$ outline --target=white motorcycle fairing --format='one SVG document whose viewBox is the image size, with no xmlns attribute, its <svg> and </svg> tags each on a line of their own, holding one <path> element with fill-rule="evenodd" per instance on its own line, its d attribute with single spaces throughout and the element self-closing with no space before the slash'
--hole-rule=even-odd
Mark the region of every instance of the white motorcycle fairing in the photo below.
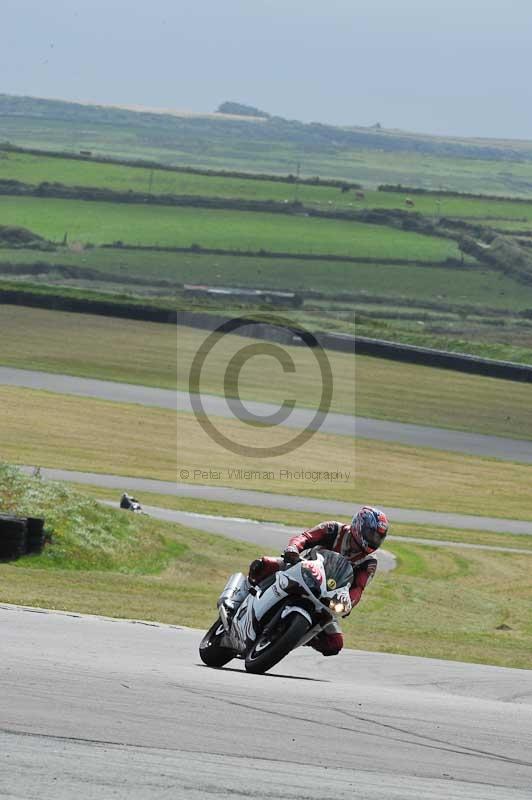
<svg viewBox="0 0 532 800">
<path fill-rule="evenodd" d="M 325 549 L 317 547 L 303 553 L 298 562 L 275 573 L 257 586 L 250 586 L 243 573 L 236 573 L 230 577 L 218 601 L 219 616 L 200 642 L 199 651 L 202 662 L 210 667 L 221 668 L 235 657 L 244 659 L 246 672 L 261 674 L 274 666 L 293 650 L 311 640 L 339 616 L 346 616 L 351 610 L 349 590 L 354 578 L 352 566 L 344 555 Z"/>
<path fill-rule="evenodd" d="M 300 644 L 310 640 L 325 624 L 317 625 L 309 607 L 309 599 L 314 606 L 318 616 L 323 617 L 325 611 L 328 624 L 334 615 L 323 600 L 331 600 L 341 592 L 348 595 L 349 586 L 322 591 L 319 598 L 311 593 L 305 577 L 305 572 L 310 571 L 320 586 L 326 587 L 327 581 L 323 557 L 319 552 L 316 559 L 303 560 L 286 570 L 277 572 L 273 583 L 262 591 L 258 586 L 254 594 L 250 593 L 241 604 L 233 618 L 227 636 L 239 654 L 243 654 L 255 640 L 265 618 L 274 608 L 288 598 L 292 598 L 293 602 L 282 606 L 281 619 L 292 613 L 298 613 L 307 620 L 311 628 Z"/>
</svg>

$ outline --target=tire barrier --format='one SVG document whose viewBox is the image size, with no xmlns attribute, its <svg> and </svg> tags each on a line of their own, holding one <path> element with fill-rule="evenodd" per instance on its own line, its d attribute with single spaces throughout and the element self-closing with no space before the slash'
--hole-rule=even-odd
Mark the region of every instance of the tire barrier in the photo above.
<svg viewBox="0 0 532 800">
<path fill-rule="evenodd" d="M 43 550 L 45 542 L 44 519 L 39 518 L 27 517 L 27 536 L 26 553 L 39 553 Z"/>
<path fill-rule="evenodd" d="M 22 517 L 1 514 L 0 519 L 0 560 L 15 560 L 29 553 L 38 553 L 42 551 L 45 541 L 44 518 Z"/>
<path fill-rule="evenodd" d="M 27 541 L 27 527 L 26 520 L 11 516 L 2 516 L 0 519 L 0 559 L 5 560 L 11 560 L 19 558 L 26 553 Z"/>
</svg>

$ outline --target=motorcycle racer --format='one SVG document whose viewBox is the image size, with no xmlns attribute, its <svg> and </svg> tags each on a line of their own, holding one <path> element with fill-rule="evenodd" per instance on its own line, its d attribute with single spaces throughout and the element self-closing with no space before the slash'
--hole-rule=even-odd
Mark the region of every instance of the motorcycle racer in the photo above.
<svg viewBox="0 0 532 800">
<path fill-rule="evenodd" d="M 387 534 L 389 526 L 386 515 L 378 509 L 364 505 L 353 517 L 350 524 L 345 524 L 335 521 L 327 521 L 290 538 L 282 558 L 264 556 L 253 561 L 250 566 L 248 579 L 251 584 L 256 584 L 278 571 L 283 563 L 292 564 L 297 562 L 302 551 L 317 545 L 344 555 L 350 562 L 353 568 L 354 578 L 350 591 L 351 607 L 344 616 L 348 615 L 350 611 L 360 600 L 364 590 L 375 574 L 378 560 L 370 555 L 381 546 Z M 336 622 L 332 622 L 308 644 L 325 656 L 337 655 L 343 647 L 343 637 L 340 627 Z"/>
</svg>

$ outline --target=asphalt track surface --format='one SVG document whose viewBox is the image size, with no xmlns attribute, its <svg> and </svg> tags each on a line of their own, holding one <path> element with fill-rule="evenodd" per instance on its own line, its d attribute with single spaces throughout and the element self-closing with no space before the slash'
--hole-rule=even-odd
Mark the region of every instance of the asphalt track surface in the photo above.
<svg viewBox="0 0 532 800">
<path fill-rule="evenodd" d="M 44 479 L 65 481 L 114 489 L 118 492 L 126 490 L 131 494 L 139 495 L 138 499 L 142 502 L 142 492 L 148 492 L 195 499 L 201 499 L 293 511 L 300 511 L 313 515 L 320 515 L 322 519 L 335 518 L 350 519 L 357 504 L 355 498 L 351 504 L 345 502 L 237 489 L 226 487 L 164 481 L 115 475 L 62 470 L 42 467 L 41 474 Z M 402 509 L 385 506 L 384 510 L 392 522 L 420 525 L 431 525 L 443 527 L 524 535 L 532 535 L 532 522 L 419 510 Z M 29 474 L 33 473 L 34 467 L 26 466 L 21 468 Z"/>
<path fill-rule="evenodd" d="M 301 532 L 300 528 L 242 518 L 223 517 L 143 505 L 146 514 L 161 520 L 172 522 L 200 530 L 257 545 L 263 548 L 262 552 L 277 555 L 285 548 L 290 537 Z M 481 550 L 515 553 L 532 556 L 532 550 L 495 546 L 399 536 L 391 534 L 387 541 L 397 541 L 424 546 Z M 385 550 L 380 549 L 372 555 L 378 559 L 379 569 L 389 571 L 395 568 L 396 564 L 395 556 Z M 116 508 L 119 502 L 101 501 Z"/>
<path fill-rule="evenodd" d="M 320 430 L 325 433 L 394 442 L 417 447 L 427 447 L 443 450 L 524 463 L 532 463 L 532 441 L 511 439 L 395 422 L 370 419 L 331 412 L 327 414 Z M 0 366 L 0 384 L 11 385 L 126 403 L 138 404 L 189 412 L 193 411 L 189 393 L 123 383 L 84 378 Z M 228 406 L 225 398 L 211 395 L 201 395 L 206 415 L 233 418 L 233 412 Z M 316 413 L 312 410 L 295 408 L 284 423 L 287 427 L 299 429 L 307 427 Z M 248 401 L 245 406 L 253 417 L 270 415 L 279 409 L 278 405 Z"/>
<path fill-rule="evenodd" d="M 266 676 L 246 675 L 239 660 L 218 671 L 202 666 L 197 655 L 200 631 L 1 605 L 0 610 L 2 637 L 2 668 L 0 675 L 0 796 L 5 800 L 108 800 L 115 797 L 136 800 L 243 798 L 305 800 L 366 798 L 374 800 L 530 800 L 532 789 L 532 671 L 346 650 L 336 658 L 325 658 L 307 647 L 293 652 Z"/>
</svg>

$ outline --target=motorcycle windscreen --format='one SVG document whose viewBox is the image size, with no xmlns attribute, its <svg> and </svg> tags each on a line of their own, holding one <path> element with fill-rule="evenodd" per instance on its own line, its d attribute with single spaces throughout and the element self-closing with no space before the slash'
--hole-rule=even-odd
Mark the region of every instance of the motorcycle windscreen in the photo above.
<svg viewBox="0 0 532 800">
<path fill-rule="evenodd" d="M 316 559 L 318 551 L 324 560 L 324 566 L 327 579 L 335 582 L 335 587 L 330 586 L 329 588 L 334 588 L 352 584 L 354 578 L 353 569 L 350 563 L 346 557 L 333 551 L 315 547 L 301 553 L 302 557 L 312 560 Z"/>
</svg>

